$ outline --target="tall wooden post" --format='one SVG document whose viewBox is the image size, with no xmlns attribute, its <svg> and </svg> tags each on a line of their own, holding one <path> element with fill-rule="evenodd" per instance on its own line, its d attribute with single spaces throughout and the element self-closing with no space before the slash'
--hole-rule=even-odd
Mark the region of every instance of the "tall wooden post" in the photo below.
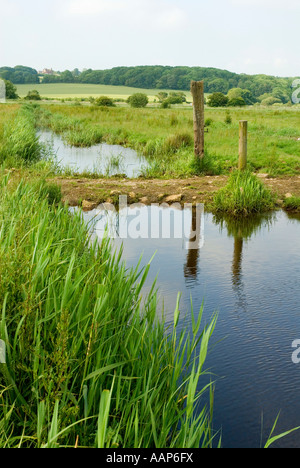
<svg viewBox="0 0 300 468">
<path fill-rule="evenodd" d="M 248 126 L 248 122 L 246 121 L 240 121 L 239 124 L 239 162 L 238 167 L 241 171 L 246 169 L 247 165 L 247 142 Z"/>
<path fill-rule="evenodd" d="M 195 150 L 195 154 L 196 158 L 203 159 L 204 157 L 204 127 L 205 123 L 204 118 L 204 81 L 191 81 L 191 91 L 193 98 L 194 122 L 194 134 Z"/>
</svg>

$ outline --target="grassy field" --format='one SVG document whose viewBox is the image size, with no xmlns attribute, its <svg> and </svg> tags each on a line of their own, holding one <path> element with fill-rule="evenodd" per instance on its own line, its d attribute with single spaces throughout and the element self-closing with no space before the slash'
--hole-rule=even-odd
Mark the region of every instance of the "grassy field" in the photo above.
<svg viewBox="0 0 300 468">
<path fill-rule="evenodd" d="M 68 143 L 75 146 L 87 146 L 104 141 L 108 143 L 129 146 L 143 153 L 151 162 L 151 169 L 147 175 L 153 177 L 180 177 L 197 174 L 201 168 L 195 166 L 193 151 L 193 114 L 191 108 L 179 109 L 162 109 L 98 108 L 94 106 L 79 106 L 52 105 L 44 107 L 40 124 L 63 136 Z M 239 120 L 249 120 L 248 152 L 249 168 L 254 171 L 276 175 L 291 175 L 300 173 L 300 146 L 299 109 L 277 108 L 262 108 L 251 107 L 243 109 L 230 109 L 230 124 L 228 122 L 226 109 L 206 109 L 205 114 L 207 126 L 206 141 L 206 156 L 203 171 L 209 174 L 227 173 L 237 166 L 239 138 L 238 130 Z"/>
<path fill-rule="evenodd" d="M 141 89 L 122 86 L 95 85 L 93 84 L 47 84 L 27 85 L 17 85 L 17 92 L 20 97 L 25 97 L 30 90 L 37 89 L 42 97 L 65 99 L 68 98 L 79 98 L 98 97 L 104 95 L 116 99 L 126 99 L 131 95 L 135 93 L 144 93 L 149 96 L 149 101 L 153 102 L 158 92 L 163 91 L 170 92 L 170 90 L 150 89 Z M 191 102 L 191 93 L 186 92 L 187 99 Z"/>
<path fill-rule="evenodd" d="M 182 177 L 200 174 L 216 175 L 229 173 L 233 168 L 237 167 L 239 138 L 238 130 L 239 120 L 249 120 L 248 149 L 248 165 L 250 170 L 274 176 L 295 175 L 300 174 L 300 147 L 299 108 L 262 108 L 258 107 L 230 109 L 230 120 L 228 124 L 228 110 L 206 108 L 205 113 L 207 131 L 205 135 L 206 155 L 203 167 L 196 166 L 193 151 L 193 117 L 192 108 L 156 109 L 158 108 L 133 109 L 126 107 L 104 108 L 88 105 L 41 104 L 36 106 L 35 121 L 30 123 L 32 133 L 36 124 L 60 134 L 67 143 L 74 146 L 89 146 L 103 142 L 131 147 L 146 156 L 150 163 L 150 167 L 144 175 L 148 177 Z M 18 144 L 26 145 L 25 125 L 20 116 L 15 120 L 20 104 L 0 105 L 0 146 L 2 138 L 7 140 L 1 155 L 8 152 L 12 155 L 17 152 Z M 16 128 L 17 123 L 20 128 Z"/>
</svg>

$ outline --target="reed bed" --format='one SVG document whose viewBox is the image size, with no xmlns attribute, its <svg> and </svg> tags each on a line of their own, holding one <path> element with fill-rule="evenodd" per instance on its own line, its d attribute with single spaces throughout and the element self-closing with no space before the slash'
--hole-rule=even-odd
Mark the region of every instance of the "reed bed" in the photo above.
<svg viewBox="0 0 300 468">
<path fill-rule="evenodd" d="M 174 315 L 174 324 L 166 329 L 163 319 L 158 319 L 155 285 L 147 298 L 141 299 L 141 292 L 149 268 L 128 270 L 122 260 L 121 254 L 113 254 L 108 240 L 100 245 L 91 241 L 88 230 L 82 221 L 80 214 L 71 216 L 66 206 L 48 200 L 43 182 L 28 185 L 22 182 L 12 191 L 9 175 L 2 175 L 0 181 L 0 339 L 6 344 L 6 363 L 0 363 L 0 448 L 106 447 L 111 448 L 211 447 L 214 436 L 212 425 L 213 389 L 204 369 L 210 339 L 216 324 L 215 314 L 205 328 L 202 324 L 202 309 L 199 314 L 192 313 L 192 331 L 178 329 L 179 317 L 179 299 Z"/>
</svg>

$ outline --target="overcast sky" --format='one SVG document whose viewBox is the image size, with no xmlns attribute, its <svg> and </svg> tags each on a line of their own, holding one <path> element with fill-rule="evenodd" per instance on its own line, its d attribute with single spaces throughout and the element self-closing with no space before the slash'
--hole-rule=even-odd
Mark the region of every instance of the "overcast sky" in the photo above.
<svg viewBox="0 0 300 468">
<path fill-rule="evenodd" d="M 300 76 L 300 45 L 299 38 L 300 0 L 185 0 L 0 0 L 0 66 L 27 65 L 37 69 L 50 68 L 61 70 L 79 68 L 107 69 L 116 66 L 149 65 L 166 65 L 207 66 L 225 69 L 240 73 L 261 73 L 282 76 Z"/>
</svg>

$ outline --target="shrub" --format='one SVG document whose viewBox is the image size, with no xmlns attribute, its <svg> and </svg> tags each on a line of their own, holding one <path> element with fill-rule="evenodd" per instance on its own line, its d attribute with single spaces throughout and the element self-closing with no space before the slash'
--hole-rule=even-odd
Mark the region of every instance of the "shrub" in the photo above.
<svg viewBox="0 0 300 468">
<path fill-rule="evenodd" d="M 226 107 L 228 104 L 229 100 L 227 96 L 226 96 L 222 93 L 217 92 L 210 95 L 207 102 L 210 107 Z"/>
<path fill-rule="evenodd" d="M 36 90 L 32 90 L 31 92 L 30 90 L 25 98 L 25 100 L 31 100 L 40 101 L 41 99 L 39 92 Z"/>
<path fill-rule="evenodd" d="M 98 98 L 93 102 L 98 106 L 109 107 L 115 107 L 115 105 L 112 99 L 108 97 L 104 96 L 102 96 Z"/>
<path fill-rule="evenodd" d="M 129 103 L 131 107 L 136 108 L 142 108 L 146 107 L 149 101 L 149 100 L 146 94 L 140 93 L 136 93 L 134 94 L 128 98 L 127 102 Z"/>
<path fill-rule="evenodd" d="M 208 118 L 205 120 L 205 127 L 208 127 L 212 125 L 214 121 L 212 120 L 214 119 Z"/>
<path fill-rule="evenodd" d="M 230 113 L 228 109 L 226 112 L 225 121 L 225 123 L 229 125 L 232 124 L 232 118 Z"/>
<path fill-rule="evenodd" d="M 160 107 L 163 109 L 169 109 L 171 106 L 170 102 L 167 100 L 166 100 L 162 102 Z"/>
<path fill-rule="evenodd" d="M 228 106 L 233 107 L 241 107 L 246 106 L 246 104 L 245 100 L 241 97 L 236 97 L 228 100 Z"/>
</svg>

